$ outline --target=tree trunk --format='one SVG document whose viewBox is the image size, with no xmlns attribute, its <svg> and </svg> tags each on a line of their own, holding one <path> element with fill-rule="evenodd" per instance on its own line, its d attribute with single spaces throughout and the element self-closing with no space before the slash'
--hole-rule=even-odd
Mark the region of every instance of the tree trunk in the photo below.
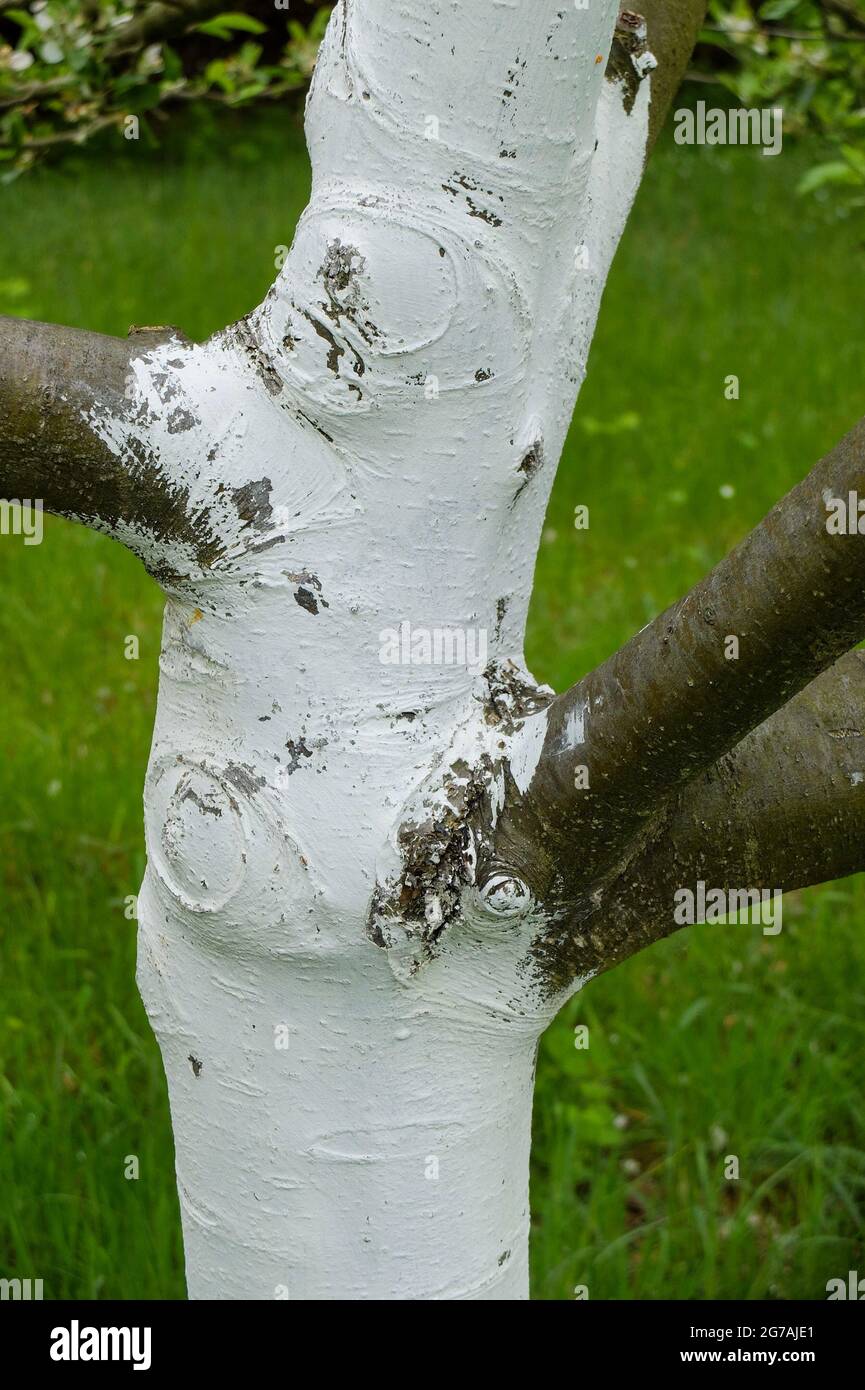
<svg viewBox="0 0 865 1390">
<path fill-rule="evenodd" d="M 528 1166 L 536 1021 L 498 1017 L 482 999 L 477 1003 L 408 990 L 393 977 L 381 952 L 346 949 L 304 959 L 205 955 L 198 944 L 175 935 L 166 943 L 154 938 L 155 908 L 146 898 L 138 977 L 168 1073 L 190 1297 L 212 1299 L 520 1299 L 528 1296 Z M 334 927 L 332 912 L 317 917 L 322 935 Z"/>
<path fill-rule="evenodd" d="M 647 3 L 648 22 L 603 0 L 587 8 L 510 0 L 341 0 L 332 16 L 307 108 L 314 191 L 285 265 L 261 308 L 200 346 L 167 329 L 126 344 L 37 325 L 2 324 L 0 464 L 4 490 L 41 495 L 46 507 L 106 530 L 135 551 L 168 593 L 155 735 L 144 797 L 148 868 L 139 903 L 139 983 L 168 1072 L 191 1296 L 213 1298 L 523 1298 L 527 1296 L 528 1160 L 534 1059 L 540 1031 L 584 981 L 672 928 L 672 891 L 708 859 L 723 880 L 778 870 L 781 888 L 861 867 L 863 804 L 832 721 L 857 721 L 862 660 L 835 661 L 864 636 L 861 537 L 826 538 L 825 489 L 865 488 L 864 430 L 856 431 L 695 591 L 565 696 L 537 686 L 523 664 L 523 638 L 540 527 L 586 361 L 604 280 L 654 138 L 703 12 L 700 0 Z M 756 634 L 747 683 L 728 678 L 724 633 Z M 767 780 L 783 775 L 789 824 L 809 840 L 792 851 Z M 742 786 L 750 808 L 731 812 L 718 787 Z"/>
<path fill-rule="evenodd" d="M 161 1045 L 169 1081 L 191 1296 L 226 1298 L 526 1298 L 532 1072 L 539 1033 L 556 1009 L 523 966 L 536 915 L 522 885 L 504 875 L 454 912 L 446 882 L 478 848 L 459 841 L 404 906 L 383 906 L 410 835 L 420 838 L 450 802 L 452 819 L 500 783 L 522 712 L 542 702 L 521 663 L 536 546 L 609 262 L 641 174 L 648 129 L 648 93 L 604 78 L 617 10 L 608 2 L 584 11 L 478 6 L 357 0 L 336 8 L 315 76 L 306 119 L 314 167 L 313 195 L 282 273 L 261 310 L 200 349 L 170 341 L 141 358 L 129 421 L 96 420 L 97 432 L 123 454 L 146 419 L 146 445 L 200 524 L 192 540 L 147 542 L 146 561 L 169 590 L 155 737 L 145 797 L 149 870 L 140 902 L 140 987 Z"/>
</svg>

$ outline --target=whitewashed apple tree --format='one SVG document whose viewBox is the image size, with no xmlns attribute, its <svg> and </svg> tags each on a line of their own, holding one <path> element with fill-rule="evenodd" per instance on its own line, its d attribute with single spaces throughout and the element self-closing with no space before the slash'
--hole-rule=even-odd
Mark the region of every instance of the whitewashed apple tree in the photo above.
<svg viewBox="0 0 865 1390">
<path fill-rule="evenodd" d="M 7 318 L 0 327 L 0 489 L 111 535 L 134 551 L 167 594 L 156 726 L 144 797 L 148 865 L 139 900 L 139 984 L 168 1073 L 190 1296 L 223 1299 L 520 1299 L 527 1296 L 528 1168 L 534 1063 L 540 1032 L 579 986 L 674 929 L 674 894 L 681 885 L 791 889 L 865 868 L 865 658 L 852 650 L 865 635 L 864 542 L 854 497 L 865 494 L 865 428 L 858 426 L 703 582 L 574 688 L 558 695 L 535 682 L 523 663 L 524 629 L 544 511 L 584 370 L 604 281 L 654 139 L 684 69 L 703 12 L 700 0 L 648 0 L 639 16 L 605 0 L 341 0 L 332 15 L 306 109 L 314 188 L 285 264 L 260 307 L 200 345 L 166 329 L 121 340 Z M 854 525 L 830 525 L 832 498 L 851 502 Z"/>
</svg>

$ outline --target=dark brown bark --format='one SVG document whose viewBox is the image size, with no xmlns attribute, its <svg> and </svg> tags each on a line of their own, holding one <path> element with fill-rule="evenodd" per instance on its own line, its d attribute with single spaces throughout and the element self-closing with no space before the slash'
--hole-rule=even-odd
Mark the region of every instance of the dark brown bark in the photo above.
<svg viewBox="0 0 865 1390">
<path fill-rule="evenodd" d="M 863 421 L 688 595 L 657 618 L 600 667 L 552 703 L 542 758 L 527 796 L 513 800 L 498 829 L 500 842 L 513 856 L 521 839 L 544 846 L 544 863 L 538 866 L 540 896 L 567 897 L 570 863 L 583 883 L 593 883 L 608 872 L 671 795 L 701 774 L 865 636 L 865 534 L 829 534 L 827 497 L 865 496 L 865 425 Z M 588 788 L 578 789 L 580 768 L 587 769 Z"/>
<path fill-rule="evenodd" d="M 46 509 L 67 516 L 110 523 L 123 515 L 123 499 L 130 482 L 116 458 L 88 424 L 86 417 L 98 403 L 122 409 L 131 348 L 129 341 L 69 328 L 4 317 L 0 319 L 0 477 L 0 493 L 7 498 L 40 498 Z"/>
<path fill-rule="evenodd" d="M 135 547 L 131 533 L 198 542 L 198 533 L 189 517 L 184 491 L 172 488 L 147 450 L 145 425 L 139 425 L 127 448 L 118 453 L 109 448 L 90 423 L 95 411 L 114 420 L 128 420 L 130 403 L 126 393 L 130 360 L 172 333 L 172 329 L 133 331 L 127 340 L 75 329 L 0 316 L 0 498 L 41 503 L 44 509 L 113 535 L 121 531 L 123 540 Z"/>
<path fill-rule="evenodd" d="M 658 67 L 652 74 L 652 97 L 650 111 L 648 155 L 652 150 L 680 84 L 696 42 L 707 8 L 706 0 L 643 0 L 634 6 L 646 19 L 648 30 L 648 46 L 658 61 Z"/>
<path fill-rule="evenodd" d="M 694 889 L 700 880 L 713 889 L 765 889 L 785 892 L 865 870 L 865 651 L 846 655 L 668 803 L 626 862 L 570 904 L 538 947 L 538 961 L 551 988 L 565 987 L 574 977 L 599 973 L 681 927 L 674 919 L 674 895 L 679 888 Z M 749 928 L 735 923 L 722 929 L 741 933 Z"/>
</svg>

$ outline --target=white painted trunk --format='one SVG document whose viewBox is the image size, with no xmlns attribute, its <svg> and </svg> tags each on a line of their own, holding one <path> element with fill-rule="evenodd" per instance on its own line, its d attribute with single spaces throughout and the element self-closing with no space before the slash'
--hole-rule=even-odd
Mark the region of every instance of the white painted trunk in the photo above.
<svg viewBox="0 0 865 1390">
<path fill-rule="evenodd" d="M 175 940 L 156 964 L 147 946 L 142 953 L 142 985 L 163 1049 L 177 1139 L 177 1168 L 191 1298 L 521 1299 L 527 1295 L 528 1163 L 536 1029 L 493 1022 L 476 1008 L 432 1009 L 353 951 L 327 962 L 203 960 L 197 948 Z M 165 982 L 168 971 L 195 983 L 185 1015 Z M 274 1019 L 288 1024 L 288 1050 L 274 1048 Z"/>
<path fill-rule="evenodd" d="M 431 952 L 391 915 L 377 945 L 367 928 L 373 894 L 399 878 L 398 827 L 422 805 L 447 802 L 446 769 L 492 765 L 493 800 L 504 795 L 506 767 L 524 785 L 539 753 L 543 713 L 504 733 L 484 719 L 496 673 L 522 667 L 523 635 L 543 514 L 584 367 L 606 272 L 642 171 L 649 93 L 644 82 L 628 115 L 619 85 L 603 80 L 617 6 L 597 0 L 587 10 L 526 0 L 343 0 L 333 15 L 308 108 L 314 175 L 313 197 L 275 287 L 257 313 L 200 347 L 175 342 L 146 353 L 136 365 L 130 421 L 97 420 L 101 435 L 120 451 L 145 421 L 158 469 L 204 513 L 217 554 L 128 534 L 169 590 L 155 736 L 145 799 L 149 867 L 140 900 L 140 987 L 163 1052 L 169 1082 L 191 1296 L 201 1298 L 526 1298 L 531 1084 L 538 1036 L 562 1000 L 545 1000 L 526 962 L 538 911 L 511 886 L 495 897 L 478 882 Z M 413 631 L 456 630 L 484 661 L 394 665 L 388 633 L 407 621 Z M 441 909 L 432 896 L 426 910 L 432 928 Z"/>
</svg>

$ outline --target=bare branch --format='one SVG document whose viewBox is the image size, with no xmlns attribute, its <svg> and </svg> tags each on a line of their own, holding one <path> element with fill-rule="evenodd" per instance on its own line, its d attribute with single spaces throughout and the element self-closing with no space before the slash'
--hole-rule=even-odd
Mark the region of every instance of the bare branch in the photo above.
<svg viewBox="0 0 865 1390">
<path fill-rule="evenodd" d="M 69 85 L 69 79 L 66 75 L 42 81 L 20 85 L 0 95 L 0 110 L 13 106 L 23 105 L 31 101 L 38 101 L 51 96 L 62 90 Z"/>
<path fill-rule="evenodd" d="M 506 854 L 523 858 L 522 845 L 542 846 L 541 895 L 568 893 L 567 875 L 578 870 L 580 883 L 594 883 L 622 858 L 642 828 L 657 817 L 664 801 L 701 774 L 865 636 L 865 537 L 854 522 L 849 534 L 834 534 L 827 500 L 865 494 L 865 425 L 863 421 L 689 594 L 646 627 L 608 661 L 551 704 L 543 749 L 527 794 L 513 798 L 499 825 L 499 840 Z"/>
<path fill-rule="evenodd" d="M 738 747 L 676 796 L 626 865 L 612 873 L 577 904 L 537 948 L 546 975 L 562 985 L 574 977 L 603 971 L 681 927 L 674 918 L 674 893 L 702 882 L 712 889 L 777 890 L 785 892 L 865 870 L 865 652 L 850 653 L 740 743 Z"/>
<path fill-rule="evenodd" d="M 649 139 L 647 153 L 651 152 L 690 60 L 707 8 L 706 0 L 643 0 L 639 7 L 647 22 L 649 48 L 659 63 L 652 75 Z"/>
<path fill-rule="evenodd" d="M 95 408 L 121 420 L 129 409 L 127 386 L 132 359 L 176 333 L 175 329 L 133 330 L 127 340 L 65 327 L 0 316 L 0 498 L 41 503 L 45 509 L 130 542 L 130 532 L 184 540 L 190 525 L 182 494 L 170 487 L 157 468 L 143 455 L 140 440 L 121 453 L 113 452 L 89 423 Z"/>
</svg>

